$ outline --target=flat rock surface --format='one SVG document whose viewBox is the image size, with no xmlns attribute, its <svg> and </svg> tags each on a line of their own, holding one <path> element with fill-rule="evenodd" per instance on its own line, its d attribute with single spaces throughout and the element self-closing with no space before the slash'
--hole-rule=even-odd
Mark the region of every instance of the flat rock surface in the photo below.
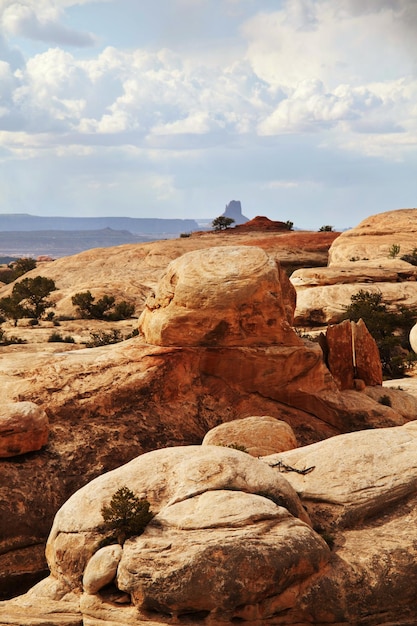
<svg viewBox="0 0 417 626">
<path fill-rule="evenodd" d="M 315 467 L 312 471 L 305 475 L 289 471 L 284 474 L 300 496 L 315 521 L 322 515 L 328 524 L 348 526 L 381 513 L 391 505 L 400 501 L 415 493 L 417 485 L 417 465 L 415 461 L 417 446 L 417 421 L 412 421 L 400 427 L 350 433 L 308 446 L 268 457 L 264 460 L 272 463 L 280 459 L 290 466 L 301 470 L 306 468 Z"/>
</svg>

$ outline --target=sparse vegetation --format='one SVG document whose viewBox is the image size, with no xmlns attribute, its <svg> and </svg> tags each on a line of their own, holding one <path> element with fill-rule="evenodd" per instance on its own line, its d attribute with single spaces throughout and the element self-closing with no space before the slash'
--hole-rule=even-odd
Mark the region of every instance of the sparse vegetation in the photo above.
<svg viewBox="0 0 417 626">
<path fill-rule="evenodd" d="M 412 252 L 408 254 L 406 254 L 400 257 L 401 259 L 415 266 L 417 266 L 417 248 L 414 248 Z"/>
<path fill-rule="evenodd" d="M 231 443 L 229 444 L 218 444 L 219 446 L 226 447 L 240 451 L 245 452 L 243 453 L 248 453 L 248 452 L 247 448 L 243 445 L 242 445 L 235 443 Z"/>
<path fill-rule="evenodd" d="M 224 216 L 219 216 L 212 221 L 212 226 L 214 230 L 214 231 L 218 231 L 225 230 L 231 227 L 232 223 L 233 225 L 235 221 L 233 218 L 231 218 Z"/>
<path fill-rule="evenodd" d="M 153 519 L 154 515 L 150 509 L 150 503 L 145 499 L 140 499 L 128 488 L 125 486 L 117 490 L 113 496 L 109 505 L 103 505 L 101 511 L 104 522 L 103 530 L 111 533 L 106 539 L 106 543 L 118 543 L 122 546 L 128 538 L 141 535 L 148 524 Z"/>
<path fill-rule="evenodd" d="M 55 306 L 55 303 L 48 299 L 48 297 L 52 291 L 57 290 L 53 280 L 40 276 L 33 278 L 26 278 L 15 284 L 11 295 L 0 299 L 0 312 L 7 318 L 13 320 L 16 327 L 18 320 L 24 317 L 29 317 L 38 320 L 44 315 L 47 309 Z"/>
<path fill-rule="evenodd" d="M 128 319 L 134 314 L 134 305 L 123 300 L 116 303 L 115 297 L 106 295 L 96 301 L 90 291 L 76 293 L 72 298 L 72 303 L 76 308 L 78 315 L 83 319 L 93 319 L 117 321 L 121 320 Z"/>
<path fill-rule="evenodd" d="M 52 332 L 48 339 L 48 342 L 52 343 L 53 342 L 74 343 L 75 343 L 75 341 L 73 337 L 69 335 L 65 336 L 62 336 L 59 332 L 53 331 L 55 332 Z"/>
<path fill-rule="evenodd" d="M 4 283 L 8 284 L 14 281 L 21 276 L 31 270 L 36 268 L 36 261 L 32 258 L 28 258 L 24 257 L 22 258 L 14 259 L 8 263 L 7 267 L 0 268 L 0 281 Z"/>
<path fill-rule="evenodd" d="M 398 244 L 392 244 L 392 245 L 389 250 L 389 255 L 388 253 L 389 258 L 396 258 L 398 255 L 400 251 L 400 245 Z"/>
<path fill-rule="evenodd" d="M 331 225 L 324 225 L 319 228 L 319 232 L 334 232 L 334 227 Z"/>
<path fill-rule="evenodd" d="M 403 306 L 398 307 L 394 310 L 390 310 L 382 300 L 382 294 L 378 292 L 372 292 L 361 290 L 351 297 L 351 303 L 347 308 L 343 319 L 349 319 L 356 322 L 362 319 L 376 342 L 378 347 L 384 376 L 388 378 L 398 378 L 403 376 L 416 360 L 417 356 L 412 352 L 409 342 L 409 333 L 417 318 L 417 311 Z"/>
<path fill-rule="evenodd" d="M 0 328 L 0 345 L 5 346 L 15 344 L 25 344 L 26 342 L 25 340 L 12 335 L 13 336 L 7 337 L 7 336 L 4 330 Z"/>
<path fill-rule="evenodd" d="M 382 405 L 390 407 L 392 406 L 391 398 L 387 394 L 383 394 L 378 400 L 378 402 Z"/>
<path fill-rule="evenodd" d="M 294 223 L 292 221 L 288 220 L 285 223 L 286 228 L 290 231 L 292 231 L 294 226 Z"/>
<path fill-rule="evenodd" d="M 19 258 L 15 261 L 9 264 L 9 266 L 12 270 L 14 276 L 13 280 L 15 280 L 26 273 L 36 268 L 36 260 L 32 258 L 28 257 L 29 258 L 23 257 L 25 258 Z"/>
<path fill-rule="evenodd" d="M 91 348 L 96 347 L 108 345 L 118 343 L 124 340 L 124 338 L 121 333 L 119 329 L 112 329 L 109 331 L 99 331 L 90 333 L 90 341 L 86 342 L 86 346 Z"/>
</svg>

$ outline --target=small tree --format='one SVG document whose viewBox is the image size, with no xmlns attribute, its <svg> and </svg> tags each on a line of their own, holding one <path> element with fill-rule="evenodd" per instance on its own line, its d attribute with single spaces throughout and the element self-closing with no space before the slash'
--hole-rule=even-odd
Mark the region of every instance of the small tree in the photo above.
<svg viewBox="0 0 417 626">
<path fill-rule="evenodd" d="M 95 319 L 116 321 L 130 318 L 134 312 L 134 305 L 124 301 L 116 303 L 114 296 L 105 295 L 96 302 L 90 291 L 76 293 L 72 298 L 72 302 L 81 318 L 86 319 Z"/>
<path fill-rule="evenodd" d="M 25 314 L 36 319 L 40 319 L 45 312 L 47 308 L 55 307 L 55 303 L 47 299 L 51 292 L 57 290 L 53 280 L 42 276 L 37 276 L 34 278 L 26 278 L 14 285 L 12 293 L 12 297 L 14 298 L 23 306 Z"/>
<path fill-rule="evenodd" d="M 25 316 L 25 311 L 24 307 L 20 303 L 20 299 L 16 295 L 12 295 L 0 299 L 0 311 L 5 318 L 10 319 L 14 321 L 14 326 L 16 327 L 19 319 Z"/>
<path fill-rule="evenodd" d="M 131 490 L 126 487 L 121 487 L 113 496 L 109 505 L 103 505 L 101 510 L 104 521 L 104 529 L 112 533 L 109 539 L 122 545 L 129 537 L 141 535 L 147 525 L 152 519 L 154 515 L 150 509 L 150 503 L 145 499 L 138 498 Z"/>
<path fill-rule="evenodd" d="M 287 229 L 287 230 L 292 231 L 294 226 L 294 223 L 292 221 L 288 220 L 285 223 L 285 225 Z"/>
<path fill-rule="evenodd" d="M 319 228 L 319 232 L 334 232 L 334 227 L 331 225 L 324 225 Z"/>
<path fill-rule="evenodd" d="M 8 266 L 13 270 L 13 280 L 15 280 L 24 274 L 36 268 L 36 260 L 32 258 L 28 257 L 29 258 L 19 258 Z"/>
<path fill-rule="evenodd" d="M 224 216 L 219 216 L 212 221 L 212 226 L 215 231 L 225 230 L 229 228 L 236 221 L 232 218 L 231 218 Z"/>
<path fill-rule="evenodd" d="M 388 253 L 389 258 L 396 258 L 398 255 L 400 251 L 400 245 L 398 244 L 392 244 L 392 245 L 389 250 L 389 255 Z"/>
</svg>

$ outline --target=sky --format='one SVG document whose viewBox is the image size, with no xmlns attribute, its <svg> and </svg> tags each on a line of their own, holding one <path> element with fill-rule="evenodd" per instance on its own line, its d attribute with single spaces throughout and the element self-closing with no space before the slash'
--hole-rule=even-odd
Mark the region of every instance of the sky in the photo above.
<svg viewBox="0 0 417 626">
<path fill-rule="evenodd" d="M 66 216 L 114 216 L 211 219 L 221 214 L 230 200 L 240 200 L 245 217 L 266 216 L 273 220 L 292 221 L 295 227 L 317 230 L 323 225 L 332 225 L 336 230 L 353 227 L 371 214 L 417 205 L 417 0 L 0 0 L 0 212 Z"/>
</svg>

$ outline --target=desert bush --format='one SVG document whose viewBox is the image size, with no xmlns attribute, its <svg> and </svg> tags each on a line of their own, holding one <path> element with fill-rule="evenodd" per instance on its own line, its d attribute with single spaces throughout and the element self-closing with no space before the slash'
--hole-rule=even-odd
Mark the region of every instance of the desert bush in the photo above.
<svg viewBox="0 0 417 626">
<path fill-rule="evenodd" d="M 392 406 L 391 398 L 386 394 L 383 395 L 379 397 L 378 402 L 382 405 L 390 407 Z"/>
<path fill-rule="evenodd" d="M 394 310 L 390 310 L 382 300 L 382 294 L 378 292 L 370 292 L 363 289 L 351 296 L 351 304 L 347 307 L 343 318 L 357 322 L 362 319 L 375 340 L 378 347 L 381 360 L 383 373 L 386 378 L 397 378 L 402 377 L 416 359 L 416 355 L 412 352 L 409 342 L 409 334 L 412 327 L 417 321 L 417 311 L 400 305 Z"/>
<path fill-rule="evenodd" d="M 392 244 L 392 245 L 389 250 L 389 255 L 388 253 L 389 258 L 396 258 L 398 255 L 400 251 L 400 245 L 398 244 Z"/>
<path fill-rule="evenodd" d="M 334 232 L 334 227 L 331 225 L 324 225 L 319 228 L 319 232 Z"/>
<path fill-rule="evenodd" d="M 134 312 L 134 305 L 125 301 L 116 302 L 114 296 L 105 295 L 96 301 L 90 291 L 76 293 L 72 298 L 72 303 L 76 308 L 78 315 L 84 319 L 93 319 L 117 321 L 131 318 Z"/>
<path fill-rule="evenodd" d="M 408 254 L 406 254 L 400 257 L 401 259 L 415 266 L 417 266 L 417 248 L 414 248 L 412 252 Z"/>
<path fill-rule="evenodd" d="M 0 345 L 7 346 L 7 345 L 18 344 L 23 344 L 28 343 L 24 339 L 17 337 L 13 335 L 9 337 L 6 334 L 4 330 L 0 328 Z"/>
<path fill-rule="evenodd" d="M 125 486 L 117 490 L 114 494 L 109 505 L 103 505 L 101 511 L 104 521 L 103 530 L 109 532 L 111 536 L 107 537 L 106 543 L 118 543 L 122 546 L 128 538 L 141 535 L 147 525 L 152 519 L 154 515 L 150 509 L 150 503 L 145 499 L 140 499 L 128 488 Z"/>
<path fill-rule="evenodd" d="M 112 329 L 109 331 L 99 331 L 90 333 L 90 341 L 86 342 L 86 346 L 91 348 L 96 347 L 113 344 L 120 342 L 124 340 L 124 338 L 121 333 L 119 329 Z"/>
<path fill-rule="evenodd" d="M 71 343 L 75 343 L 75 341 L 73 337 L 69 335 L 65 336 L 62 336 L 59 332 L 53 331 L 48 338 L 48 342 L 56 342 Z"/>
<path fill-rule="evenodd" d="M 294 226 L 294 223 L 292 221 L 288 220 L 285 223 L 285 225 L 287 229 L 287 230 L 292 231 Z"/>
</svg>

